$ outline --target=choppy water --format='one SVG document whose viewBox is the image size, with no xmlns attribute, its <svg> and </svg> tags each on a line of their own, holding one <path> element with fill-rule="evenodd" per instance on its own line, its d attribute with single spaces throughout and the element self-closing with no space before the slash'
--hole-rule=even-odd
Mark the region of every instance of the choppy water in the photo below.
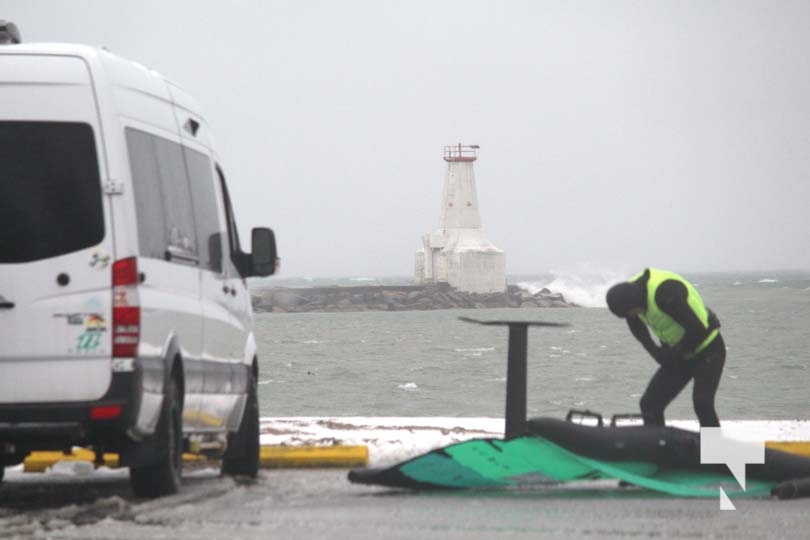
<svg viewBox="0 0 810 540">
<path fill-rule="evenodd" d="M 612 316 L 606 308 L 577 308 L 569 309 L 509 309 L 394 312 L 257 314 L 256 332 L 260 356 L 260 385 L 261 415 L 270 416 L 503 416 L 508 332 L 504 327 L 485 327 L 458 321 L 460 315 L 484 319 L 568 321 L 570 328 L 529 330 L 528 415 L 561 415 L 571 408 L 587 408 L 607 414 L 637 412 L 638 401 L 656 366 L 630 334 L 623 321 Z M 729 353 L 716 404 L 721 419 L 789 419 L 810 417 L 810 274 L 788 274 L 750 275 L 717 274 L 691 277 L 707 303 L 720 317 Z M 667 410 L 668 419 L 692 419 L 691 384 Z"/>
</svg>

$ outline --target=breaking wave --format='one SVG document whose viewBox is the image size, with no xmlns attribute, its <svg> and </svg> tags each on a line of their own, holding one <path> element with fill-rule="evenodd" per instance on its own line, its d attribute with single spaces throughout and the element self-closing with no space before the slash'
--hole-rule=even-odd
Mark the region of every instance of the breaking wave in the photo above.
<svg viewBox="0 0 810 540">
<path fill-rule="evenodd" d="M 517 282 L 516 285 L 535 295 L 544 288 L 553 293 L 561 293 L 568 302 L 572 302 L 583 307 L 606 307 L 605 295 L 609 287 L 630 277 L 629 273 L 612 270 L 596 270 L 587 269 L 553 271 L 546 277 Z"/>
</svg>

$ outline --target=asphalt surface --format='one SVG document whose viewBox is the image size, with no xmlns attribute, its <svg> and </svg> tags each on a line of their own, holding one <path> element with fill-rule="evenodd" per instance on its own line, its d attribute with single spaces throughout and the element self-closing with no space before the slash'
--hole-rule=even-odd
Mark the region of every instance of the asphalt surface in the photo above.
<svg viewBox="0 0 810 540">
<path fill-rule="evenodd" d="M 0 489 L 0 538 L 97 539 L 176 539 L 383 539 L 604 538 L 805 538 L 810 519 L 807 500 L 735 499 L 736 511 L 719 511 L 719 501 L 668 498 L 633 488 L 618 488 L 613 482 L 533 490 L 474 492 L 414 492 L 353 485 L 346 480 L 346 470 L 263 470 L 258 481 L 237 481 L 219 476 L 213 468 L 187 473 L 182 494 L 151 501 L 135 499 L 129 487 L 125 470 L 80 477 L 10 473 Z"/>
</svg>

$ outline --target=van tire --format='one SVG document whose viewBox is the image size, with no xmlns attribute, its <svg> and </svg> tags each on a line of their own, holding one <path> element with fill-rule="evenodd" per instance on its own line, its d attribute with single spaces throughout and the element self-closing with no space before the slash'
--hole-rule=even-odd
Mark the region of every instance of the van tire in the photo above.
<svg viewBox="0 0 810 540">
<path fill-rule="evenodd" d="M 248 393 L 245 408 L 238 431 L 228 436 L 228 447 L 222 459 L 221 474 L 233 476 L 244 476 L 252 478 L 257 478 L 260 464 L 259 423 L 259 410 L 257 392 L 257 383 L 254 376 L 250 373 L 248 381 Z"/>
<path fill-rule="evenodd" d="M 182 417 L 179 392 L 175 381 L 172 377 L 168 383 L 164 397 L 161 414 L 155 434 L 159 456 L 153 464 L 130 468 L 130 481 L 133 492 L 137 497 L 146 498 L 153 498 L 176 493 L 180 490 L 182 466 Z"/>
</svg>

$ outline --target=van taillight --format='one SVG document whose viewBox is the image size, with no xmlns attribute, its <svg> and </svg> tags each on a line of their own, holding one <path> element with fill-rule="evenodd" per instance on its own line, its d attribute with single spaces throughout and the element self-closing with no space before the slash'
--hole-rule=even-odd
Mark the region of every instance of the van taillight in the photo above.
<svg viewBox="0 0 810 540">
<path fill-rule="evenodd" d="M 137 285 L 138 280 L 137 263 L 137 259 L 133 257 L 132 257 L 116 261 L 113 265 L 112 270 L 113 285 Z"/>
<path fill-rule="evenodd" d="M 140 335 L 140 308 L 137 287 L 138 280 L 137 259 L 132 257 L 126 259 L 122 259 L 115 262 L 112 267 L 113 297 L 113 331 L 112 335 L 113 349 L 113 357 L 122 357 L 131 358 L 136 356 Z"/>
</svg>

